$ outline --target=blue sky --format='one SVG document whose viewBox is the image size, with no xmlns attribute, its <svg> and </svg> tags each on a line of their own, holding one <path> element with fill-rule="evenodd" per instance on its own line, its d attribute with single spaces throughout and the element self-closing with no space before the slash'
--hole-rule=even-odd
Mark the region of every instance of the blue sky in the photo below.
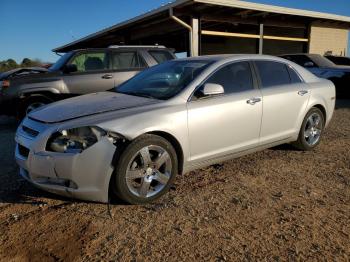
<svg viewBox="0 0 350 262">
<path fill-rule="evenodd" d="M 0 0 L 0 60 L 13 58 L 19 62 L 25 57 L 34 58 L 38 58 L 45 61 L 53 62 L 57 60 L 58 56 L 51 52 L 51 49 L 67 43 L 119 22 L 133 17 L 160 6 L 169 1 L 159 0 L 63 0 L 58 1 L 40 0 Z M 251 0 L 251 2 L 256 2 L 304 9 L 318 11 L 350 16 L 350 4 L 349 0 L 286 0 L 282 1 L 274 0 Z"/>
</svg>

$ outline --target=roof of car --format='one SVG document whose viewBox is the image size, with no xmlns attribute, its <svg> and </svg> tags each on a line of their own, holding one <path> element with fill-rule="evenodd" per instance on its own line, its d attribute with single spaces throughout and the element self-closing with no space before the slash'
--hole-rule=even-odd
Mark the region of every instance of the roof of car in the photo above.
<svg viewBox="0 0 350 262">
<path fill-rule="evenodd" d="M 330 57 L 341 58 L 350 59 L 350 57 L 337 55 L 325 55 L 325 57 Z"/>
<path fill-rule="evenodd" d="M 321 56 L 323 55 L 312 53 L 295 53 L 291 54 L 284 54 L 279 56 L 294 56 L 298 55 L 311 56 Z"/>
<path fill-rule="evenodd" d="M 206 60 L 217 61 L 233 59 L 259 59 L 277 60 L 281 61 L 283 59 L 275 56 L 266 55 L 252 54 L 222 54 L 220 55 L 209 55 L 203 56 L 189 57 L 185 58 L 177 59 L 177 61 L 186 60 Z"/>
<path fill-rule="evenodd" d="M 99 48 L 101 47 L 93 48 L 77 49 L 70 51 L 73 52 L 85 51 L 104 50 L 116 50 L 120 49 L 125 50 L 171 50 L 171 48 L 167 48 L 164 46 L 108 46 L 110 47 Z"/>
</svg>

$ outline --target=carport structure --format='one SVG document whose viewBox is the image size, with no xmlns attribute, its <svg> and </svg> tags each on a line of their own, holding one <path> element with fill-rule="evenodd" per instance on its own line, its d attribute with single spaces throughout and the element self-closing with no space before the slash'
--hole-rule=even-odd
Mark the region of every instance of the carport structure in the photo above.
<svg viewBox="0 0 350 262">
<path fill-rule="evenodd" d="M 186 52 L 192 56 L 225 53 L 255 53 L 276 55 L 286 53 L 298 53 L 305 52 L 325 54 L 330 53 L 337 55 L 346 55 L 348 40 L 348 31 L 350 27 L 350 17 L 267 5 L 235 0 L 178 0 L 124 22 L 115 25 L 53 50 L 55 52 L 65 52 L 75 49 L 101 47 L 107 47 L 111 45 L 151 45 L 158 44 L 173 48 L 178 52 Z"/>
</svg>

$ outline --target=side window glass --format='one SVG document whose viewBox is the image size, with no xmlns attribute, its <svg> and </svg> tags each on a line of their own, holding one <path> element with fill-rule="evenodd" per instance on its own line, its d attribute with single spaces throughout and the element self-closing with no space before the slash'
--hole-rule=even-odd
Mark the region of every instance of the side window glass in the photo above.
<svg viewBox="0 0 350 262">
<path fill-rule="evenodd" d="M 226 94 L 241 92 L 254 89 L 252 74 L 250 66 L 248 62 L 238 62 L 226 66 L 220 69 L 211 76 L 206 82 L 209 83 L 213 83 L 222 85 Z"/>
<path fill-rule="evenodd" d="M 152 50 L 148 51 L 151 56 L 159 63 L 162 63 L 169 60 L 173 60 L 175 58 L 167 51 L 161 51 Z"/>
<path fill-rule="evenodd" d="M 291 82 L 288 70 L 286 65 L 282 63 L 271 61 L 256 61 L 255 63 L 258 69 L 263 88 L 290 84 Z"/>
<path fill-rule="evenodd" d="M 113 52 L 112 55 L 112 68 L 115 70 L 135 69 L 140 69 L 146 67 L 146 65 L 143 59 L 139 56 L 137 52 Z"/>
<path fill-rule="evenodd" d="M 73 64 L 77 66 L 77 71 L 80 72 L 96 71 L 103 70 L 107 70 L 108 68 L 108 61 L 107 56 L 105 52 L 94 52 L 90 53 L 86 53 L 80 54 L 74 57 L 70 64 Z"/>
<path fill-rule="evenodd" d="M 291 83 L 301 83 L 302 81 L 300 77 L 296 72 L 294 69 L 289 66 L 288 65 L 288 69 L 290 77 Z"/>
</svg>

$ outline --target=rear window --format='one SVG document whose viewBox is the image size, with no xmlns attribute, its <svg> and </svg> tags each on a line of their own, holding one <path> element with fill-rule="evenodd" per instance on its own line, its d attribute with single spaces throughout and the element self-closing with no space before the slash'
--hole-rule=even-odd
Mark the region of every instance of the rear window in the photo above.
<svg viewBox="0 0 350 262">
<path fill-rule="evenodd" d="M 277 62 L 271 61 L 256 61 L 255 63 L 258 69 L 261 81 L 262 87 L 264 88 L 277 86 L 290 84 L 291 82 L 290 77 L 287 66 L 285 64 Z"/>
<path fill-rule="evenodd" d="M 166 61 L 172 60 L 175 58 L 167 51 L 151 50 L 147 52 L 158 62 L 156 63 L 162 63 Z"/>
<path fill-rule="evenodd" d="M 304 55 L 290 55 L 292 56 L 286 55 L 288 56 L 282 56 L 282 57 L 295 63 L 299 65 L 305 67 L 303 66 L 307 63 L 314 63 L 310 58 Z"/>
<path fill-rule="evenodd" d="M 301 79 L 294 69 L 288 66 L 288 69 L 290 76 L 291 83 L 301 83 L 302 81 Z"/>
</svg>

